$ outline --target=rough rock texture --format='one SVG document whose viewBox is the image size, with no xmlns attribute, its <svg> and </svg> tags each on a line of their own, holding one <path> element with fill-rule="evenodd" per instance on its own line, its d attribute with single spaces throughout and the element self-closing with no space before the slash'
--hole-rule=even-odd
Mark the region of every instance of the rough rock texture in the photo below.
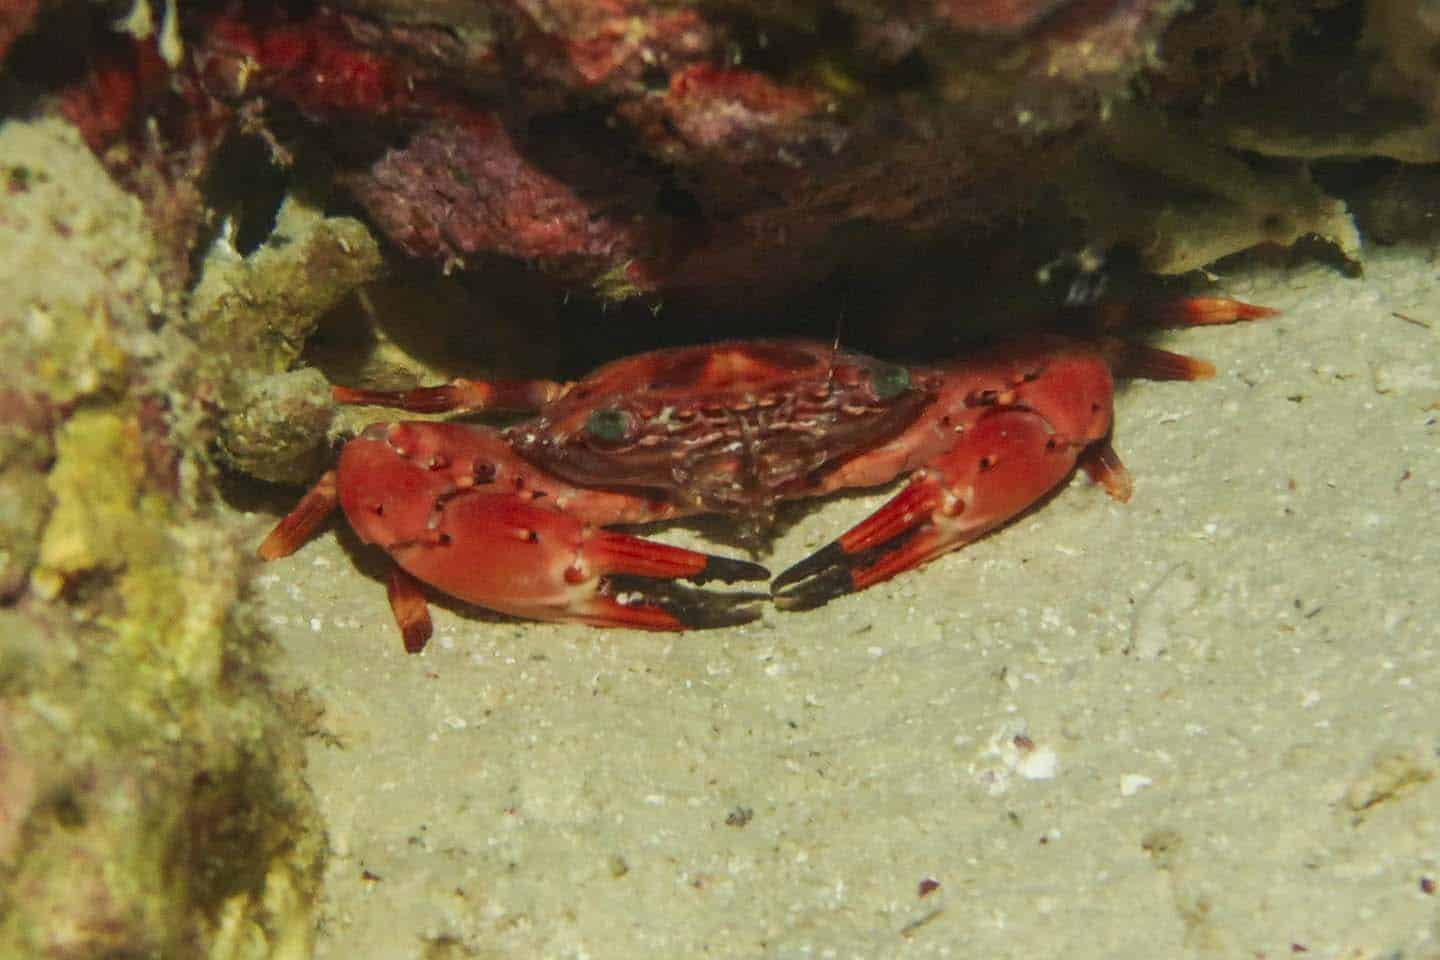
<svg viewBox="0 0 1440 960">
<path fill-rule="evenodd" d="M 1358 251 L 1346 207 L 1310 183 L 1302 166 L 1263 166 L 1229 152 L 1245 136 L 1228 114 L 1301 70 L 1293 49 L 1311 35 L 1331 36 L 1338 0 L 1289 3 L 1039 0 L 874 5 L 855 0 L 705 7 L 630 0 L 536 0 L 474 4 L 343 0 L 316 7 L 250 4 L 184 11 L 168 48 L 164 31 L 107 50 L 95 72 L 66 86 L 62 106 L 114 169 L 124 169 L 177 249 L 195 236 L 199 199 L 178 189 L 237 128 L 264 141 L 276 163 L 321 163 L 357 198 L 380 233 L 405 253 L 453 268 L 479 269 L 497 256 L 524 260 L 570 288 L 613 301 L 644 295 L 734 305 L 801 291 L 825 278 L 912 249 L 1013 231 L 1023 221 L 1041 261 L 1069 258 L 1098 266 L 1115 251 L 1132 251 L 1147 272 L 1179 274 L 1241 249 L 1319 234 L 1351 259 Z M 1394 84 L 1424 70 L 1423 59 L 1391 42 L 1414 15 L 1377 1 L 1364 43 L 1386 49 Z"/>
<path fill-rule="evenodd" d="M 352 218 L 328 218 L 301 198 L 291 197 L 284 202 L 265 244 L 243 258 L 224 234 L 210 248 L 199 283 L 192 293 L 183 327 L 202 351 L 226 358 L 230 372 L 224 382 L 224 395 L 215 398 L 225 412 L 219 423 L 219 449 L 229 465 L 270 482 L 303 483 L 321 471 L 334 408 L 326 381 L 314 370 L 291 371 L 322 315 L 335 308 L 360 285 L 377 277 L 381 259 L 374 240 L 363 225 Z"/>
<path fill-rule="evenodd" d="M 1440 6 L 1432 0 L 1374 0 L 1340 6 L 1340 13 L 1348 14 L 1357 44 L 1328 43 L 1288 60 L 1285 69 L 1269 71 L 1261 84 L 1245 95 L 1219 99 L 1198 108 L 1201 121 L 1213 125 L 1226 144 L 1269 156 L 1308 159 L 1382 157 L 1418 164 L 1440 162 L 1440 69 L 1432 54 L 1440 35 Z"/>
<path fill-rule="evenodd" d="M 1065 163 L 1067 150 L 1143 65 L 1150 46 L 1180 7 L 1170 3 L 913 5 L 879 15 L 863 5 L 797 4 L 744 8 L 721 14 L 631 2 L 494 4 L 484 29 L 462 34 L 469 47 L 412 48 L 408 73 L 425 79 L 391 95 L 395 66 L 370 70 L 371 114 L 443 114 L 348 180 L 382 230 L 410 253 L 456 265 L 494 251 L 523 258 L 611 299 L 662 291 L 794 290 L 834 270 L 844 250 L 882 249 L 900 236 L 994 225 L 1038 204 L 1037 189 Z M 365 3 L 356 9 L 381 20 L 380 36 L 443 19 L 454 11 Z M 376 37 L 343 18 L 287 30 L 319 29 L 328 44 L 344 37 L 368 53 Z M 311 115 L 335 102 L 300 91 L 288 59 L 273 81 Z M 246 81 L 265 88 L 266 31 L 257 29 L 244 49 L 261 65 Z M 463 64 L 494 63 L 506 83 L 498 95 Z M 441 107 L 447 87 L 470 87 L 463 111 Z"/>
<path fill-rule="evenodd" d="M 48 90 L 121 182 L 143 199 L 160 235 L 168 286 L 183 285 L 207 212 L 197 183 L 237 131 L 264 142 L 275 162 L 320 165 L 359 200 L 379 231 L 402 251 L 446 266 L 482 269 L 497 256 L 525 261 L 572 289 L 613 301 L 641 295 L 749 306 L 763 295 L 792 295 L 821 280 L 913 250 L 1007 234 L 1024 222 L 1030 253 L 1014 270 L 1065 260 L 1091 271 L 1130 256 L 1148 273 L 1185 274 L 1237 250 L 1319 237 L 1352 263 L 1360 256 L 1355 226 L 1333 183 L 1311 178 L 1310 161 L 1382 156 L 1411 164 L 1435 162 L 1440 83 L 1431 55 L 1440 15 L 1430 0 L 1204 0 L 1012 0 L 874 5 L 858 0 L 707 6 L 624 0 L 510 0 L 481 3 L 342 0 L 320 6 L 257 4 L 176 8 L 140 0 L 122 21 L 98 4 L 89 31 L 74 30 L 67 58 L 48 58 L 44 31 L 21 35 L 37 6 L 18 2 L 2 8 L 14 67 L 32 89 Z"/>
<path fill-rule="evenodd" d="M 0 857 L 7 879 L 0 896 L 0 955 L 20 957 L 307 957 L 323 846 L 293 730 L 264 685 L 266 645 L 239 602 L 249 567 L 237 529 L 214 513 L 214 471 L 204 450 L 214 432 L 200 399 L 228 375 L 223 354 L 203 354 L 166 319 L 178 313 L 175 294 L 156 279 L 161 255 L 140 203 L 117 188 L 72 129 L 59 121 L 9 122 L 0 128 L 6 201 L 0 208 L 0 283 L 8 293 L 0 311 L 0 351 L 6 358 L 7 386 L 0 404 L 0 477 L 4 602 L 0 609 Z"/>
</svg>

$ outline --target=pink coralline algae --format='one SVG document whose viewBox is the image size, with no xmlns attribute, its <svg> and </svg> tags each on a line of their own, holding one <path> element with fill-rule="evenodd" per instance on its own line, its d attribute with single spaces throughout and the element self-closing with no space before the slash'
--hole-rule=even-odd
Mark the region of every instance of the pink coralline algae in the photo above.
<svg viewBox="0 0 1440 960">
<path fill-rule="evenodd" d="M 853 3 L 791 9 L 678 7 L 635 0 L 519 0 L 437 9 L 423 22 L 406 3 L 344 1 L 312 8 L 240 3 L 182 15 L 183 56 L 156 76 L 154 53 L 129 53 L 70 88 L 65 110 L 96 148 L 137 134 L 141 118 L 170 113 L 171 151 L 200 139 L 210 146 L 236 126 L 265 137 L 282 162 L 301 149 L 323 154 L 387 239 L 404 252 L 453 267 L 495 254 L 524 259 L 564 282 L 611 297 L 680 291 L 726 296 L 732 289 L 784 292 L 822 277 L 844 259 L 883 254 L 899 238 L 993 225 L 1033 207 L 1036 192 L 1066 160 L 1067 150 L 1141 68 L 1178 5 L 1158 0 L 987 0 L 981 3 L 903 3 L 883 12 Z M 304 119 L 301 129 L 278 122 L 285 110 Z M 188 112 L 205 120 L 175 123 L 175 112 Z M 153 39 L 131 44 L 153 52 Z"/>
</svg>

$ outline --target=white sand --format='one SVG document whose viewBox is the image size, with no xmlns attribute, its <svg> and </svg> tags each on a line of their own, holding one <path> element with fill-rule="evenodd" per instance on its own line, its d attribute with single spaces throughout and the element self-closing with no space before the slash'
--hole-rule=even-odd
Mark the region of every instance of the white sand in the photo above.
<svg viewBox="0 0 1440 960">
<path fill-rule="evenodd" d="M 750 627 L 677 636 L 484 621 L 465 609 L 434 607 L 438 633 L 424 656 L 404 655 L 374 565 L 362 573 L 332 531 L 262 575 L 262 611 L 284 646 L 283 685 L 308 688 L 326 707 L 322 725 L 339 743 L 311 740 L 311 779 L 333 834 L 319 951 L 326 958 L 592 957 L 1289 957 L 1440 957 L 1440 895 L 1422 891 L 1423 876 L 1440 883 L 1440 785 L 1433 781 L 1440 734 L 1440 408 L 1440 287 L 1422 254 L 1379 251 L 1358 281 L 1317 266 L 1228 278 L 1216 290 L 1285 310 L 1265 324 L 1164 334 L 1156 342 L 1214 360 L 1221 373 L 1210 383 L 1132 384 L 1118 399 L 1116 445 L 1137 481 L 1133 502 L 1117 505 L 1081 477 L 1048 506 L 994 537 L 897 580 L 807 614 L 772 612 Z M 881 500 L 871 496 L 818 505 L 763 558 L 776 571 L 832 538 Z"/>
</svg>

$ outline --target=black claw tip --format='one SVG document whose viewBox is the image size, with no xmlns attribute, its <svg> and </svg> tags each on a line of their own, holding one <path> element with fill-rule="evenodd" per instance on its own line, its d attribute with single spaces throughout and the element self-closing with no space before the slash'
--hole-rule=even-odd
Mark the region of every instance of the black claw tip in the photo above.
<svg viewBox="0 0 1440 960">
<path fill-rule="evenodd" d="M 835 541 L 787 569 L 777 576 L 771 585 L 772 594 L 776 594 L 785 587 L 820 573 L 830 568 L 837 568 L 848 573 L 846 562 L 848 556 L 839 542 Z"/>
<path fill-rule="evenodd" d="M 846 566 L 835 566 L 825 570 L 806 582 L 784 592 L 774 593 L 774 603 L 781 609 L 794 611 L 807 610 L 821 606 L 838 597 L 853 592 L 855 588 L 850 569 Z"/>
<path fill-rule="evenodd" d="M 754 621 L 761 616 L 760 603 L 770 599 L 767 594 L 752 592 L 714 592 L 696 589 L 671 581 L 659 581 L 637 577 L 617 576 L 612 579 L 612 587 L 618 591 L 638 593 L 645 603 L 653 604 L 671 614 L 687 629 L 703 629 L 740 625 Z"/>
<path fill-rule="evenodd" d="M 725 583 L 733 583 L 739 581 L 762 581 L 770 579 L 770 573 L 767 568 L 752 562 L 737 559 L 710 555 L 704 569 L 687 579 L 702 585 L 712 580 L 719 580 Z"/>
<path fill-rule="evenodd" d="M 747 594 L 715 595 L 700 594 L 704 599 L 697 602 L 675 603 L 666 604 L 667 609 L 689 629 L 704 629 L 742 625 L 757 620 L 761 615 L 760 601 L 770 599 L 764 594 L 751 593 Z"/>
</svg>

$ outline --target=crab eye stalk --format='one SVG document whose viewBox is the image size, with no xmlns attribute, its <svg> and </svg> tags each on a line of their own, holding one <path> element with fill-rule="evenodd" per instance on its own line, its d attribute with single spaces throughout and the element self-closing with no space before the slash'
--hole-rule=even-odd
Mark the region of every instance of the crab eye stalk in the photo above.
<svg viewBox="0 0 1440 960">
<path fill-rule="evenodd" d="M 876 369 L 872 376 L 872 387 L 877 398 L 883 401 L 894 399 L 910 389 L 911 381 L 908 369 L 899 365 L 887 365 Z"/>
<path fill-rule="evenodd" d="M 625 411 L 613 407 L 594 411 L 588 418 L 585 425 L 585 432 L 590 438 L 598 443 L 609 445 L 620 444 L 629 438 L 634 429 L 634 418 Z"/>
</svg>

